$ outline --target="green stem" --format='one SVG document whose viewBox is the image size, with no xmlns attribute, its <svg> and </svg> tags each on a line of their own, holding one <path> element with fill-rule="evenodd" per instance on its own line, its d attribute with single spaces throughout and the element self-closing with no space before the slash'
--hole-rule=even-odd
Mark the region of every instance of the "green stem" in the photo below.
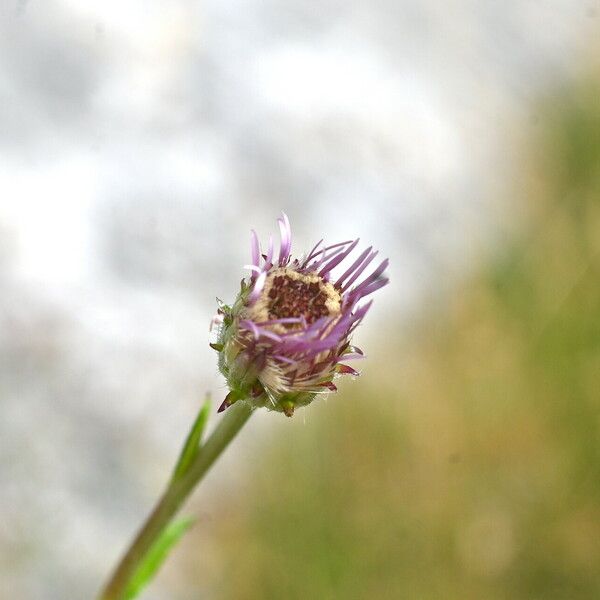
<svg viewBox="0 0 600 600">
<path fill-rule="evenodd" d="M 207 472 L 229 443 L 241 429 L 252 413 L 252 407 L 247 402 L 239 401 L 230 407 L 185 473 L 178 479 L 171 482 L 113 573 L 98 600 L 121 600 L 131 578 L 151 547 L 178 511 L 191 492 Z"/>
</svg>

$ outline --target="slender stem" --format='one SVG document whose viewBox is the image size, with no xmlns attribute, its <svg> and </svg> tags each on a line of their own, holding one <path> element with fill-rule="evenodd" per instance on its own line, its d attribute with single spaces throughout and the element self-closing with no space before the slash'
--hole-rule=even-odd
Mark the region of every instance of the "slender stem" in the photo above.
<svg viewBox="0 0 600 600">
<path fill-rule="evenodd" d="M 252 414 L 252 409 L 248 403 L 239 401 L 230 407 L 216 428 L 203 446 L 185 474 L 170 483 L 110 578 L 98 600 L 121 600 L 131 578 L 139 565 L 161 533 L 181 507 L 191 492 Z"/>
</svg>

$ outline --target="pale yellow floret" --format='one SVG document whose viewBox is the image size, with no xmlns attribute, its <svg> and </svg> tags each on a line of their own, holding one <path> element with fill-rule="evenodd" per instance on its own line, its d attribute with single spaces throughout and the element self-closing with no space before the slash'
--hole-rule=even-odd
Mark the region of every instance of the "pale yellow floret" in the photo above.
<svg viewBox="0 0 600 600">
<path fill-rule="evenodd" d="M 286 385 L 286 380 L 285 375 L 281 367 L 275 363 L 272 359 L 268 359 L 265 366 L 260 373 L 259 378 L 263 386 L 270 391 L 276 394 L 282 394 L 289 391 L 289 386 Z"/>
</svg>

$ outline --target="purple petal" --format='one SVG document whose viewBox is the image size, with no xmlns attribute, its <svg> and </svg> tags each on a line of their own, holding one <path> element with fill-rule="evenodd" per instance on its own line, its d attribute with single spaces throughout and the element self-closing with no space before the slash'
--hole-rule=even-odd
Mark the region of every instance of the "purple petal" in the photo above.
<svg viewBox="0 0 600 600">
<path fill-rule="evenodd" d="M 282 212 L 282 217 L 278 219 L 278 223 L 280 231 L 281 241 L 279 256 L 279 265 L 282 266 L 286 264 L 290 254 L 291 248 L 291 229 L 289 220 L 286 214 Z"/>
<path fill-rule="evenodd" d="M 241 320 L 240 323 L 240 327 L 242 327 L 251 330 L 253 334 L 255 339 L 258 340 L 259 338 L 259 331 L 257 326 L 250 320 Z"/>
<path fill-rule="evenodd" d="M 338 287 L 343 283 L 344 279 L 348 277 L 363 261 L 372 250 L 372 246 L 364 250 L 361 254 L 349 268 L 339 277 L 335 283 L 335 286 Z"/>
<path fill-rule="evenodd" d="M 257 235 L 255 230 L 251 230 L 251 246 L 252 264 L 258 267 L 260 266 L 260 261 L 259 263 L 260 258 L 259 243 Z"/>
<path fill-rule="evenodd" d="M 253 303 L 259 298 L 264 286 L 266 279 L 267 274 L 264 270 L 255 280 L 253 289 L 248 298 L 249 305 Z"/>
<path fill-rule="evenodd" d="M 243 268 L 246 269 L 253 271 L 253 277 L 255 276 L 254 274 L 260 274 L 262 271 L 263 270 L 259 267 L 253 264 L 249 264 L 251 265 L 244 265 Z"/>
<path fill-rule="evenodd" d="M 375 281 L 370 284 L 365 288 L 360 291 L 360 297 L 363 298 L 369 295 L 379 289 L 383 287 L 389 283 L 389 278 L 382 278 Z"/>
<path fill-rule="evenodd" d="M 261 338 L 262 337 L 266 337 L 273 340 L 277 342 L 281 342 L 281 337 L 277 334 L 267 329 L 261 328 L 259 330 Z"/>
<path fill-rule="evenodd" d="M 373 301 L 371 300 L 366 304 L 359 309 L 354 315 L 352 323 L 348 331 L 348 335 L 352 334 L 355 329 L 359 325 L 371 306 Z"/>
<path fill-rule="evenodd" d="M 307 270 L 312 271 L 316 271 L 322 264 L 343 252 L 345 247 L 341 246 L 343 247 L 338 247 L 334 250 L 328 254 L 325 252 L 323 252 L 321 258 L 313 261 L 307 268 Z"/>
<path fill-rule="evenodd" d="M 346 291 L 356 280 L 366 268 L 378 254 L 378 250 L 370 254 L 364 262 L 364 263 L 359 266 L 356 270 L 352 276 L 344 285 L 341 289 L 342 292 Z"/>
<path fill-rule="evenodd" d="M 246 319 L 240 321 L 240 326 L 245 328 L 251 330 L 254 336 L 257 340 L 262 337 L 265 337 L 273 340 L 277 342 L 281 342 L 281 337 L 268 329 L 257 326 L 257 324 L 250 320 Z"/>
<path fill-rule="evenodd" d="M 343 253 L 336 257 L 332 259 L 323 267 L 319 273 L 319 275 L 323 276 L 330 271 L 348 256 L 353 249 L 355 248 L 359 241 L 359 237 L 351 244 L 345 249 Z"/>
<path fill-rule="evenodd" d="M 321 238 L 306 257 L 303 262 L 302 267 L 304 268 L 313 257 L 317 255 L 315 253 L 320 244 L 324 241 Z"/>
<path fill-rule="evenodd" d="M 271 235 L 269 238 L 268 252 L 265 258 L 265 269 L 269 269 L 272 265 L 272 261 L 274 249 L 273 238 Z"/>
<path fill-rule="evenodd" d="M 342 242 L 325 247 L 314 254 L 313 259 L 322 254 L 323 256 L 317 261 L 313 264 L 315 268 L 319 266 L 324 263 L 327 259 L 332 257 L 344 251 L 344 247 L 349 244 L 353 242 L 353 240 L 348 240 L 343 242 Z M 335 248 L 335 252 L 333 252 L 328 255 L 326 255 L 329 250 L 334 250 Z"/>
<path fill-rule="evenodd" d="M 297 324 L 302 323 L 303 319 L 302 317 L 291 317 L 287 318 L 283 318 L 264 321 L 256 324 L 260 326 L 265 326 L 279 324 Z"/>
<path fill-rule="evenodd" d="M 288 238 L 290 247 L 291 250 L 292 239 L 292 235 L 291 226 L 289 220 L 289 219 L 286 213 L 282 211 L 282 216 L 287 233 Z"/>
<path fill-rule="evenodd" d="M 372 283 L 378 279 L 380 275 L 384 272 L 387 267 L 389 263 L 389 259 L 385 259 L 370 276 L 365 279 L 361 284 L 351 291 L 351 295 L 358 298 L 362 296 L 361 290 L 363 290 Z"/>
<path fill-rule="evenodd" d="M 354 240 L 349 240 L 331 245 L 326 247 L 322 249 L 317 252 L 314 252 L 323 240 L 321 240 L 315 247 L 311 253 L 311 255 L 306 259 L 307 261 L 314 258 L 320 254 L 329 250 L 341 247 L 346 245 L 352 242 Z"/>
<path fill-rule="evenodd" d="M 365 316 L 372 305 L 373 301 L 371 300 L 356 310 L 356 311 L 352 316 L 349 329 L 349 333 L 351 333 Z"/>
</svg>

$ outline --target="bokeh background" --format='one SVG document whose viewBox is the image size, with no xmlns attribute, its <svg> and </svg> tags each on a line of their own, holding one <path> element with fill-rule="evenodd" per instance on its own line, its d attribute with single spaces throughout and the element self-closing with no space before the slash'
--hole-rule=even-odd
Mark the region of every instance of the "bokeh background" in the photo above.
<svg viewBox="0 0 600 600">
<path fill-rule="evenodd" d="M 391 258 L 390 282 L 355 339 L 368 353 L 361 378 L 293 416 L 257 413 L 186 508 L 198 521 L 143 597 L 149 600 L 312 599 L 591 600 L 600 597 L 600 6 L 597 0 L 312 1 L 4 0 L 0 3 L 0 599 L 91 599 L 161 490 L 206 391 L 219 403 L 225 391 L 207 340 L 216 297 L 232 299 L 249 258 L 248 229 L 268 236 L 281 209 L 291 216 L 296 253 L 323 237 L 333 242 L 359 235 Z"/>
</svg>

